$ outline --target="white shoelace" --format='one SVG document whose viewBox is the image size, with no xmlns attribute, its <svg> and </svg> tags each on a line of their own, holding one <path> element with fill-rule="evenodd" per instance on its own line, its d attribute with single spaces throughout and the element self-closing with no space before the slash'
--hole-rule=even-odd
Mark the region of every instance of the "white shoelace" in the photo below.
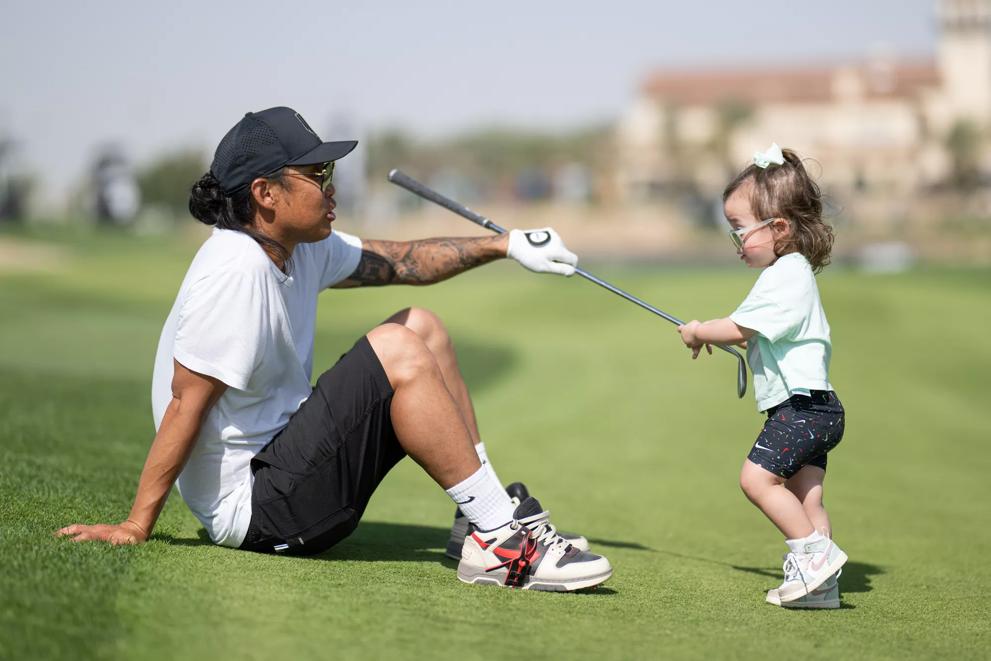
<svg viewBox="0 0 991 661">
<path fill-rule="evenodd" d="M 801 570 L 797 559 L 794 553 L 787 553 L 783 566 L 784 578 L 785 582 L 801 580 Z"/>
<path fill-rule="evenodd" d="M 544 511 L 540 513 L 523 519 L 518 521 L 530 529 L 537 541 L 546 546 L 563 545 L 570 545 L 569 541 L 558 534 L 556 528 L 549 520 L 550 511 Z"/>
</svg>

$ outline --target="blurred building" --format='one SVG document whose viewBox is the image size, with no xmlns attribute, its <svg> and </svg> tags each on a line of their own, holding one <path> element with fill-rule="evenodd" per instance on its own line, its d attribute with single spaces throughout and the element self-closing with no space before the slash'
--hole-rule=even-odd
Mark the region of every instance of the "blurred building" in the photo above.
<svg viewBox="0 0 991 661">
<path fill-rule="evenodd" d="M 617 186 L 626 199 L 647 199 L 689 186 L 710 195 L 722 190 L 728 178 L 748 163 L 755 150 L 764 150 L 772 140 L 822 163 L 821 181 L 834 190 L 903 192 L 953 182 L 965 176 L 986 183 L 991 180 L 991 159 L 987 139 L 991 110 L 991 0 L 942 0 L 937 4 L 938 46 L 935 60 L 909 60 L 879 51 L 865 61 L 838 65 L 667 71 L 657 71 L 643 81 L 637 99 L 617 127 Z"/>
</svg>

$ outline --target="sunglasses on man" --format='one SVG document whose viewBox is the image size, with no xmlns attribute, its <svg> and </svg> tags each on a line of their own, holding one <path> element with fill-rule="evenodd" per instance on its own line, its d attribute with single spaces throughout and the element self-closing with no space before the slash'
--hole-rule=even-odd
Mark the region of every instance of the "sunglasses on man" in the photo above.
<svg viewBox="0 0 991 661">
<path fill-rule="evenodd" d="M 319 186 L 322 191 L 326 191 L 333 181 L 333 175 L 335 166 L 335 162 L 331 162 L 324 164 L 322 169 L 314 172 L 285 172 L 283 176 L 294 176 L 306 178 L 313 183 Z"/>
</svg>

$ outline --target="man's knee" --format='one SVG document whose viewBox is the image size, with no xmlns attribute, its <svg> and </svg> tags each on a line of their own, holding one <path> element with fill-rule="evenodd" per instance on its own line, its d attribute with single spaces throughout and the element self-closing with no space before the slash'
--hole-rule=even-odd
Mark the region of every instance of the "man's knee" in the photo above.
<svg viewBox="0 0 991 661">
<path fill-rule="evenodd" d="M 410 307 L 400 313 L 405 319 L 404 324 L 422 338 L 433 351 L 450 345 L 450 339 L 446 328 L 440 318 L 433 312 L 424 308 Z"/>
<path fill-rule="evenodd" d="M 392 386 L 396 388 L 437 369 L 436 361 L 422 338 L 410 328 L 398 323 L 384 323 L 368 333 L 367 337 L 372 348 L 381 363 Z"/>
</svg>

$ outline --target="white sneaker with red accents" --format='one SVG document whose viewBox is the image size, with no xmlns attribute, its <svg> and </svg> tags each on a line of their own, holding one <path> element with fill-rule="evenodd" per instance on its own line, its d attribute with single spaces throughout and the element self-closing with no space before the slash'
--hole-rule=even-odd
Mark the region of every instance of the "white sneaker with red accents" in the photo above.
<svg viewBox="0 0 991 661">
<path fill-rule="evenodd" d="M 445 556 L 455 560 L 460 560 L 462 553 L 462 548 L 466 538 L 470 533 L 468 520 L 458 507 L 456 511 L 449 539 L 445 549 Z M 551 528 L 555 534 L 564 539 L 580 551 L 589 551 L 589 542 L 585 537 L 574 533 L 559 531 L 547 519 L 539 522 Z M 509 494 L 515 508 L 530 495 L 527 488 L 523 483 L 515 482 L 506 487 L 507 494 Z M 537 531 L 536 526 L 528 523 L 531 530 L 540 534 L 546 531 Z"/>
<path fill-rule="evenodd" d="M 515 509 L 514 519 L 502 527 L 491 531 L 472 530 L 463 544 L 461 560 L 458 567 L 458 578 L 465 583 L 487 584 L 526 589 L 553 591 L 573 591 L 597 586 L 612 576 L 612 567 L 606 558 L 579 550 L 553 532 L 553 528 L 541 523 L 548 518 L 536 499 L 529 497 Z M 530 530 L 533 525 L 541 532 Z"/>
</svg>

